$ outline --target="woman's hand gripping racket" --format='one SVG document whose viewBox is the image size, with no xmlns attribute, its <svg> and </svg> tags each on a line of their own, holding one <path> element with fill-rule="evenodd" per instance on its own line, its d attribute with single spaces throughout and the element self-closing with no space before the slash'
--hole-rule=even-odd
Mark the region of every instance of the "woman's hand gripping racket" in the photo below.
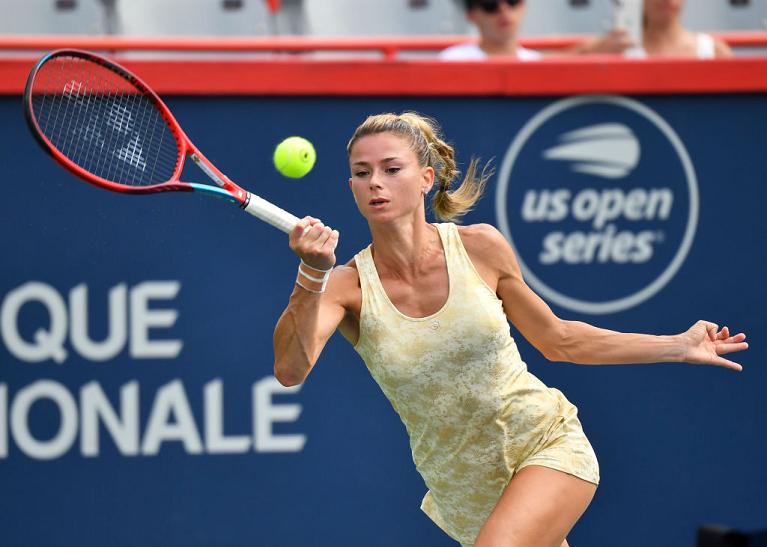
<svg viewBox="0 0 767 547">
<path fill-rule="evenodd" d="M 289 234 L 300 219 L 236 185 L 204 157 L 185 134 L 165 104 L 144 82 L 124 68 L 100 56 L 81 50 L 57 50 L 46 55 L 35 65 L 28 79 L 24 95 L 25 116 L 31 129 L 40 144 L 64 167 L 84 180 L 100 187 L 123 193 L 142 194 L 169 191 L 191 191 L 226 199 L 262 220 Z M 187 154 L 218 186 L 181 182 L 180 177 Z"/>
</svg>

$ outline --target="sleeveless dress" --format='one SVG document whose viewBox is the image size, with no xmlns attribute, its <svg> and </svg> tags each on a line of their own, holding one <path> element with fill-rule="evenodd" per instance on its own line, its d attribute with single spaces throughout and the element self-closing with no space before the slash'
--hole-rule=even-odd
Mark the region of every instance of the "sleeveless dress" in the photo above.
<svg viewBox="0 0 767 547">
<path fill-rule="evenodd" d="M 577 417 L 577 409 L 557 389 L 549 388 L 529 372 L 518 351 L 500 300 L 477 272 L 465 250 L 455 224 L 436 224 L 445 254 L 449 279 L 449 297 L 441 309 L 428 317 L 414 318 L 399 312 L 387 297 L 376 270 L 369 246 L 355 256 L 362 292 L 359 340 L 355 348 L 407 428 L 414 462 L 429 489 L 420 508 L 444 531 L 463 545 L 473 545 L 481 528 L 515 472 L 532 463 L 566 472 L 597 485 L 599 481 L 599 469 L 596 457 Z"/>
</svg>

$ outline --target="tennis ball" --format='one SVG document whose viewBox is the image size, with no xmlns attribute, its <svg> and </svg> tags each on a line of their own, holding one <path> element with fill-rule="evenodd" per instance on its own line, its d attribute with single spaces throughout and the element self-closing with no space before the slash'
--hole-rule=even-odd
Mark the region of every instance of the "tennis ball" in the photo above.
<svg viewBox="0 0 767 547">
<path fill-rule="evenodd" d="M 291 136 L 282 141 L 275 149 L 273 157 L 274 164 L 277 170 L 286 177 L 295 178 L 299 178 L 305 175 L 311 170 L 315 163 L 316 159 L 316 153 L 312 143 L 301 137 L 295 136 Z"/>
</svg>

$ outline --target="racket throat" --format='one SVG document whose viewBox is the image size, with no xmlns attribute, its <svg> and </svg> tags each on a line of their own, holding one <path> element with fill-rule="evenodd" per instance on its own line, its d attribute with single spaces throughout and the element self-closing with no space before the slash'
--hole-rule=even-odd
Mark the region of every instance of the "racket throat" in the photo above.
<svg viewBox="0 0 767 547">
<path fill-rule="evenodd" d="M 198 150 L 190 154 L 190 156 L 197 166 L 212 180 L 220 187 L 230 191 L 237 199 L 241 204 L 247 199 L 246 192 L 235 185 L 222 173 L 211 164 Z"/>
<path fill-rule="evenodd" d="M 218 172 L 210 167 L 206 159 L 198 152 L 195 152 L 190 155 L 191 158 L 202 171 L 218 185 L 222 187 L 226 186 L 225 177 L 222 173 Z"/>
</svg>

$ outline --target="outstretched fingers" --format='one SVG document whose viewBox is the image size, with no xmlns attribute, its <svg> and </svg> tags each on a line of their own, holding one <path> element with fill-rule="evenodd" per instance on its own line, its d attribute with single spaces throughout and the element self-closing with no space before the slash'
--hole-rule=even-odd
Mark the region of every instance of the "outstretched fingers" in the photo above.
<svg viewBox="0 0 767 547">
<path fill-rule="evenodd" d="M 748 349 L 749 345 L 744 341 L 747 336 L 743 333 L 739 333 L 734 336 L 730 336 L 727 327 L 724 327 L 717 337 L 718 338 L 714 344 L 715 353 L 719 356 L 735 352 L 739 352 Z M 714 360 L 714 364 L 726 367 L 738 371 L 742 371 L 742 366 L 734 361 L 717 356 Z"/>
<path fill-rule="evenodd" d="M 714 342 L 737 343 L 742 342 L 746 337 L 745 333 L 739 333 L 735 335 L 731 334 L 728 327 L 724 325 L 719 331 L 717 324 L 704 321 L 709 339 Z M 747 349 L 747 345 L 743 349 Z"/>
<path fill-rule="evenodd" d="M 691 344 L 696 348 L 691 351 L 689 362 L 717 365 L 737 371 L 742 371 L 743 367 L 738 363 L 720 356 L 727 354 L 742 351 L 748 349 L 749 344 L 745 342 L 746 334 L 742 332 L 733 335 L 727 325 L 719 329 L 718 324 L 700 319 L 690 330 L 692 334 Z"/>
<path fill-rule="evenodd" d="M 748 349 L 748 343 L 744 342 L 721 342 L 717 344 L 716 343 L 715 348 L 718 355 L 741 351 Z"/>
<path fill-rule="evenodd" d="M 739 333 L 731 337 L 728 327 L 724 326 L 714 337 L 714 344 L 717 354 L 720 355 L 733 352 L 742 351 L 749 348 L 748 344 L 744 341 L 746 337 L 745 333 Z"/>
<path fill-rule="evenodd" d="M 743 370 L 743 367 L 739 364 L 733 361 L 721 357 L 717 357 L 712 360 L 712 364 L 720 366 L 734 370 L 739 372 Z"/>
</svg>

